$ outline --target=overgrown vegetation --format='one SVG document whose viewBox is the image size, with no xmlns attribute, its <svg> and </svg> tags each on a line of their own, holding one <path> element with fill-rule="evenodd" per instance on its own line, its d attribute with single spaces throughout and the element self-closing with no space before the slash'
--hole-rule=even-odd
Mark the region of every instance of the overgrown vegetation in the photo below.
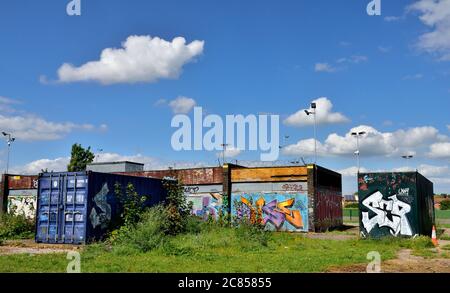
<svg viewBox="0 0 450 293">
<path fill-rule="evenodd" d="M 74 144 L 72 147 L 71 153 L 71 157 L 69 165 L 67 166 L 67 170 L 70 172 L 76 172 L 85 171 L 86 169 L 87 164 L 88 164 L 92 163 L 95 157 L 94 153 L 91 150 L 91 146 L 86 149 L 81 146 L 81 144 Z"/>
<path fill-rule="evenodd" d="M 346 205 L 345 203 L 345 208 L 348 209 L 359 209 L 359 203 L 347 203 Z"/>
<path fill-rule="evenodd" d="M 28 219 L 23 215 L 2 214 L 4 215 L 0 215 L 0 240 L 11 239 L 21 239 L 32 238 L 34 234 L 35 230 L 35 226 L 34 221 Z"/>
<path fill-rule="evenodd" d="M 441 210 L 450 210 L 450 200 L 443 200 L 440 205 Z"/>
</svg>

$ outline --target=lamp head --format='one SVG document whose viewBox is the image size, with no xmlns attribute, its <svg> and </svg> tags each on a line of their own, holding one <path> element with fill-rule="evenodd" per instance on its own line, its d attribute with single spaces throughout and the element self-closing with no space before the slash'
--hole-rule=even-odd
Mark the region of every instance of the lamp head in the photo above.
<svg viewBox="0 0 450 293">
<path fill-rule="evenodd" d="M 305 109 L 305 112 L 308 116 L 312 113 L 310 111 L 306 110 Z"/>
<path fill-rule="evenodd" d="M 311 103 L 311 107 L 312 109 L 316 109 L 317 108 L 317 104 L 315 103 Z"/>
</svg>

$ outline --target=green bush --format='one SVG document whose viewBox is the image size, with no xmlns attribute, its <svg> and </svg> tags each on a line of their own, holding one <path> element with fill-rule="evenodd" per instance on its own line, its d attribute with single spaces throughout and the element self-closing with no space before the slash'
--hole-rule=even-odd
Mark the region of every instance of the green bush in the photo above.
<svg viewBox="0 0 450 293">
<path fill-rule="evenodd" d="M 450 210 L 450 200 L 445 200 L 441 202 L 441 210 Z"/>
<path fill-rule="evenodd" d="M 28 219 L 22 215 L 17 215 L 5 214 L 0 216 L 0 239 L 20 239 L 29 238 L 33 237 L 35 230 L 35 226 L 34 221 Z"/>
<path fill-rule="evenodd" d="M 359 203 L 349 203 L 345 205 L 345 208 L 350 209 L 359 209 Z"/>
<path fill-rule="evenodd" d="M 169 232 L 170 225 L 166 208 L 160 205 L 148 209 L 143 215 L 142 213 L 141 221 L 132 227 L 128 226 L 122 226 L 120 229 L 113 232 L 110 238 L 111 243 L 114 247 L 113 250 L 128 253 L 133 250 L 141 252 L 146 252 L 161 246 L 164 242 L 166 236 Z"/>
</svg>

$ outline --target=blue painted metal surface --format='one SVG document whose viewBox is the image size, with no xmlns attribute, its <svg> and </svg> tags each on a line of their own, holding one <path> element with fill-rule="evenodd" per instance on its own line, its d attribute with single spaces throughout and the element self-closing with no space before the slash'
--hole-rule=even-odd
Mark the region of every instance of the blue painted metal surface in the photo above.
<svg viewBox="0 0 450 293">
<path fill-rule="evenodd" d="M 167 193 L 160 179 L 146 178 L 94 172 L 66 172 L 62 173 L 45 173 L 40 175 L 39 179 L 35 242 L 45 243 L 82 244 L 102 239 L 119 221 L 122 210 L 122 207 L 115 194 L 115 186 L 117 182 L 121 185 L 123 194 L 125 194 L 126 186 L 131 183 L 139 195 L 148 197 L 145 206 L 152 206 L 166 200 Z"/>
</svg>

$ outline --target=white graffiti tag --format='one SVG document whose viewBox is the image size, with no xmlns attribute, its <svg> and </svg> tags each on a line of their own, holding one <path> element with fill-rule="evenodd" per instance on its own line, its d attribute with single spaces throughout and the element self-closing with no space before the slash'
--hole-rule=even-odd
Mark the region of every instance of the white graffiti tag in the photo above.
<svg viewBox="0 0 450 293">
<path fill-rule="evenodd" d="M 412 231 L 408 220 L 406 216 L 411 210 L 411 206 L 408 204 L 399 200 L 396 194 L 388 198 L 390 200 L 384 200 L 382 193 L 378 191 L 365 199 L 362 204 L 377 215 L 369 219 L 369 212 L 363 212 L 362 215 L 363 216 L 362 221 L 364 228 L 369 232 L 378 224 L 379 227 L 389 227 L 390 231 L 393 236 L 403 235 L 408 236 L 412 236 Z"/>
<path fill-rule="evenodd" d="M 107 196 L 109 192 L 108 184 L 105 183 L 99 193 L 98 192 L 94 198 L 95 205 L 102 211 L 98 213 L 95 206 L 91 209 L 90 218 L 93 228 L 99 226 L 103 229 L 107 228 L 108 225 L 111 219 L 111 206 L 107 202 Z"/>
</svg>

